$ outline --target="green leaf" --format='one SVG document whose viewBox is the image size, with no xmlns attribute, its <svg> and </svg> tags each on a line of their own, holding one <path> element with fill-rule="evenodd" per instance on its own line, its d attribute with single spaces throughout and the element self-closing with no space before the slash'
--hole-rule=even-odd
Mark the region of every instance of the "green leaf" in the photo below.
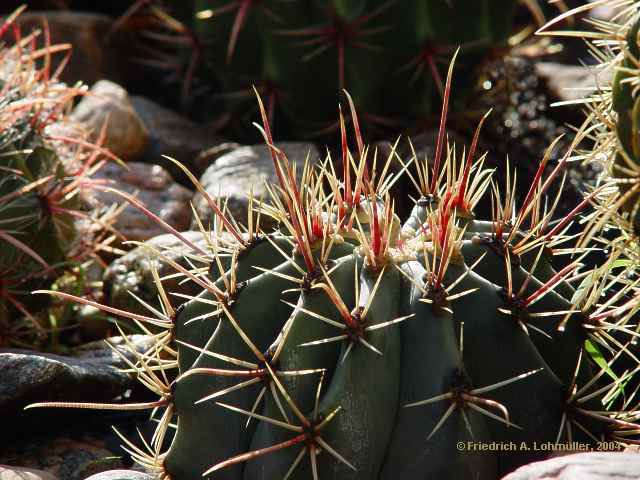
<svg viewBox="0 0 640 480">
<path fill-rule="evenodd" d="M 632 266 L 633 264 L 634 263 L 630 260 L 626 259 L 621 259 L 617 260 L 611 264 L 611 268 Z"/>
<path fill-rule="evenodd" d="M 598 366 L 605 371 L 606 374 L 610 377 L 617 383 L 619 382 L 619 378 L 611 369 L 599 348 L 598 348 L 596 344 L 589 340 L 585 340 L 585 349 L 587 352 Z M 624 395 L 624 386 L 628 380 L 618 385 L 619 393 L 613 396 L 607 407 L 608 409 L 615 399 L 620 395 Z"/>
</svg>

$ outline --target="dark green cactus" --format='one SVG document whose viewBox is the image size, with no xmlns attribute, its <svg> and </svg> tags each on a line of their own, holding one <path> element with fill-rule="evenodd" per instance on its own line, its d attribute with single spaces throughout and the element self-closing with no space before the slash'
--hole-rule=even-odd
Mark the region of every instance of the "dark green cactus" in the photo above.
<svg viewBox="0 0 640 480">
<path fill-rule="evenodd" d="M 279 130 L 293 134 L 320 135 L 337 128 L 334 109 L 343 88 L 349 90 L 358 105 L 363 127 L 372 133 L 413 125 L 418 120 L 430 119 L 439 105 L 443 88 L 442 66 L 457 47 L 462 46 L 463 67 L 469 79 L 467 86 L 472 87 L 471 73 L 493 50 L 503 48 L 512 30 L 517 0 L 496 2 L 491 0 L 454 1 L 334 0 L 323 2 L 312 0 L 279 1 L 225 0 L 195 0 L 191 15 L 186 14 L 184 5 L 173 5 L 164 12 L 153 6 L 150 12 L 159 18 L 163 29 L 148 27 L 155 32 L 162 31 L 165 35 L 148 35 L 153 40 L 167 40 L 166 31 L 175 33 L 181 39 L 162 44 L 165 49 L 189 45 L 187 49 L 189 60 L 183 69 L 184 87 L 189 89 L 195 76 L 206 86 L 217 85 L 213 97 L 203 98 L 197 102 L 210 119 L 212 110 L 219 111 L 221 106 L 231 115 L 232 126 L 238 134 L 247 136 L 245 126 L 255 111 L 252 86 L 256 87 L 265 99 L 270 119 L 277 124 Z M 456 97 L 463 97 L 462 81 Z M 175 58 L 163 62 L 174 65 Z M 180 22 L 170 17 L 167 12 L 171 12 Z"/>
<path fill-rule="evenodd" d="M 64 261 L 64 252 L 76 236 L 72 218 L 68 216 L 55 217 L 47 208 L 46 199 L 41 196 L 41 190 L 32 187 L 35 183 L 50 175 L 55 182 L 64 182 L 64 171 L 55 152 L 44 147 L 27 148 L 28 154 L 21 153 L 25 150 L 12 144 L 9 148 L 3 149 L 1 167 L 8 173 L 3 177 L 0 192 L 1 196 L 11 198 L 3 203 L 0 214 L 3 230 L 15 240 L 30 246 L 48 264 L 55 264 Z M 15 262 L 23 262 L 30 256 L 21 248 L 9 244 L 3 249 L 1 257 L 2 265 L 6 267 Z M 21 268 L 29 271 L 29 264 L 37 261 L 32 257 L 31 260 L 21 264 Z M 61 208 L 72 208 L 74 201 L 69 201 L 60 205 Z"/>
<path fill-rule="evenodd" d="M 284 153 L 274 145 L 265 110 L 260 102 L 265 140 L 270 147 L 280 186 L 271 186 L 272 205 L 261 209 L 281 223 L 279 231 L 267 234 L 257 229 L 253 211 L 244 232 L 210 200 L 217 221 L 211 249 L 198 260 L 212 263 L 206 278 L 200 269 L 191 272 L 149 247 L 151 251 L 204 290 L 176 309 L 158 281 L 164 309 L 148 316 L 100 308 L 165 328 L 153 349 L 130 365 L 160 398 L 147 404 L 113 405 L 50 403 L 33 406 L 108 408 L 162 408 L 164 413 L 146 450 L 134 447 L 134 457 L 165 480 L 293 478 L 309 479 L 466 478 L 494 479 L 521 464 L 544 457 L 553 445 L 575 441 L 587 444 L 634 433 L 633 413 L 604 411 L 601 401 L 618 382 L 610 385 L 606 369 L 583 352 L 595 326 L 598 334 L 628 334 L 625 328 L 575 310 L 572 300 L 580 257 L 556 271 L 551 262 L 570 238 L 565 231 L 584 204 L 558 223 L 551 220 L 556 200 L 547 198 L 547 191 L 564 167 L 566 157 L 545 179 L 542 175 L 551 152 L 544 158 L 521 207 L 516 209 L 511 180 L 503 192 L 474 158 L 479 127 L 467 157 L 460 159 L 445 144 L 446 100 L 434 159 L 402 161 L 420 193 L 409 218 L 402 226 L 387 192 L 396 178 L 388 176 L 389 166 L 363 145 L 353 104 L 349 96 L 358 153 L 349 152 L 342 114 L 343 174 L 339 180 L 328 163 L 320 170 L 307 169 L 299 185 Z M 476 220 L 473 209 L 491 183 L 495 215 L 488 221 Z M 175 418 L 178 427 L 166 452 L 164 442 L 169 423 Z M 629 355 L 614 341 L 602 340 L 618 356 Z M 173 382 L 164 372 L 178 366 L 178 376 Z M 444 91 L 448 100 L 452 67 Z M 637 368 L 618 379 L 627 381 Z M 57 294 L 93 305 L 89 300 Z"/>
<path fill-rule="evenodd" d="M 4 92 L 0 105 L 0 323 L 5 328 L 9 318 L 17 311 L 26 310 L 23 304 L 27 293 L 35 284 L 33 279 L 46 277 L 53 272 L 52 266 L 63 261 L 65 246 L 73 239 L 74 229 L 71 217 L 55 216 L 49 209 L 45 193 L 64 180 L 64 169 L 56 153 L 49 148 L 45 147 L 41 132 L 47 124 L 37 124 L 47 115 L 52 113 L 51 108 L 33 107 L 43 95 L 43 84 L 36 82 L 32 85 L 24 81 L 26 74 L 38 72 L 36 66 L 19 60 L 20 53 L 14 48 L 5 47 L 0 52 L 4 66 L 0 74 L 0 86 Z M 15 76 L 16 63 L 20 74 Z M 63 206 L 69 206 L 70 200 Z"/>
</svg>

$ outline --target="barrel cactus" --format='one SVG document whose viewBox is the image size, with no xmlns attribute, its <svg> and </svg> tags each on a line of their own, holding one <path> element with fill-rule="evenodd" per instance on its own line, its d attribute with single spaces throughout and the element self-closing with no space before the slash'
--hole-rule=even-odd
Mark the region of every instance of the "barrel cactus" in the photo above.
<svg viewBox="0 0 640 480">
<path fill-rule="evenodd" d="M 343 113 L 339 114 L 342 149 L 341 175 L 329 158 L 318 169 L 306 168 L 299 183 L 287 156 L 274 144 L 266 110 L 259 99 L 263 126 L 258 126 L 271 153 L 279 184 L 270 186 L 271 200 L 255 199 L 244 228 L 203 192 L 213 211 L 210 230 L 201 225 L 211 247 L 192 257 L 193 269 L 186 269 L 150 246 L 148 251 L 175 267 L 176 273 L 201 286 L 203 292 L 178 306 L 157 278 L 162 309 L 150 307 L 148 317 L 57 292 L 47 293 L 85 303 L 160 329 L 155 347 L 129 364 L 159 399 L 139 404 L 92 404 L 42 403 L 37 406 L 128 409 L 153 409 L 157 425 L 151 442 L 126 442 L 135 459 L 162 478 L 174 480 L 292 478 L 333 479 L 416 478 L 494 478 L 556 449 L 593 447 L 637 431 L 633 415 L 622 410 L 606 411 L 601 402 L 634 372 L 610 382 L 607 366 L 594 361 L 584 350 L 595 330 L 618 357 L 629 354 L 605 339 L 628 329 L 606 321 L 609 315 L 586 315 L 570 301 L 576 294 L 573 284 L 582 278 L 580 255 L 557 268 L 558 255 L 574 252 L 568 231 L 586 201 L 559 222 L 552 219 L 557 199 L 549 194 L 554 183 L 562 183 L 562 172 L 569 153 L 545 176 L 552 145 L 520 206 L 516 208 L 512 172 L 501 188 L 475 153 L 481 124 L 466 154 L 446 142 L 446 121 L 453 63 L 444 86 L 444 100 L 434 159 L 401 159 L 393 152 L 385 161 L 364 144 L 354 104 L 347 94 L 356 146 L 350 149 Z M 409 217 L 401 224 L 388 190 L 402 175 L 408 175 L 419 193 Z M 492 195 L 493 218 L 479 221 L 473 210 L 484 195 Z M 261 231 L 259 215 L 271 215 L 281 227 L 273 232 Z"/>
<path fill-rule="evenodd" d="M 80 85 L 71 87 L 58 80 L 60 70 L 52 71 L 52 56 L 69 53 L 70 45 L 51 45 L 47 26 L 29 33 L 21 32 L 15 21 L 25 8 L 21 8 L 8 17 L 0 27 L 0 39 L 4 41 L 0 51 L 0 344 L 11 343 L 26 346 L 32 344 L 19 342 L 23 332 L 28 337 L 45 333 L 45 328 L 32 316 L 41 305 L 30 296 L 30 289 L 50 283 L 73 261 L 86 261 L 97 249 L 96 225 L 101 232 L 109 222 L 83 210 L 79 198 L 81 191 L 91 186 L 90 176 L 105 162 L 105 155 L 112 155 L 87 140 L 87 135 L 69 120 L 67 114 L 73 104 L 74 98 L 83 93 Z M 89 227 L 83 237 L 76 232 L 77 219 L 87 219 Z M 16 333 L 17 316 L 28 320 L 22 332 Z"/>
<path fill-rule="evenodd" d="M 636 234 L 640 229 L 640 186 L 636 181 L 640 167 L 640 145 L 638 141 L 638 136 L 640 132 L 640 98 L 638 94 L 637 87 L 640 76 L 636 60 L 640 59 L 640 40 L 638 36 L 640 25 L 640 17 L 636 14 L 631 21 L 625 24 L 624 39 L 620 54 L 622 58 L 616 68 L 611 87 L 611 109 L 615 114 L 616 151 L 615 155 L 610 157 L 614 162 L 609 166 L 613 181 L 618 187 L 619 195 L 615 204 L 630 225 L 625 230 L 633 230 Z"/>
</svg>

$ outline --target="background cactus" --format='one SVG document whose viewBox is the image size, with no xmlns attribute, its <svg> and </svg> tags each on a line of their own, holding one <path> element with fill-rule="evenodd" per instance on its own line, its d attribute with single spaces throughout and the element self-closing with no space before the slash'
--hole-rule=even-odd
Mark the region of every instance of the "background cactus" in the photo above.
<svg viewBox="0 0 640 480">
<path fill-rule="evenodd" d="M 304 0 L 288 2 L 270 2 L 198 0 L 160 9 L 160 3 L 136 2 L 146 6 L 148 31 L 146 36 L 149 56 L 140 60 L 154 66 L 175 67 L 177 57 L 189 58 L 182 63 L 183 97 L 189 92 L 202 116 L 210 120 L 212 111 L 225 110 L 236 135 L 247 136 L 245 125 L 255 114 L 252 87 L 256 87 L 264 98 L 270 120 L 278 130 L 289 135 L 320 135 L 337 128 L 334 109 L 343 88 L 347 88 L 358 105 L 363 126 L 371 133 L 400 128 L 434 116 L 441 99 L 443 88 L 442 70 L 457 45 L 462 45 L 462 68 L 469 74 L 490 54 L 506 46 L 507 37 L 512 34 L 517 0 L 507 0 L 499 4 L 488 0 L 450 2 L 446 0 L 397 2 L 380 0 L 319 2 Z M 458 98 L 462 98 L 464 80 L 460 80 Z M 214 95 L 197 94 L 205 88 Z M 469 86 L 473 84 L 470 76 L 463 75 Z"/>
<path fill-rule="evenodd" d="M 601 88 L 584 102 L 592 109 L 586 121 L 594 133 L 595 145 L 584 153 L 586 160 L 605 166 L 600 179 L 601 189 L 595 197 L 600 205 L 588 231 L 587 241 L 601 232 L 604 225 L 609 225 L 630 235 L 637 233 L 640 207 L 637 179 L 640 169 L 640 148 L 638 141 L 640 118 L 640 103 L 637 86 L 640 79 L 637 61 L 640 56 L 638 2 L 613 2 L 623 10 L 613 21 L 599 23 L 597 32 L 580 32 L 585 38 L 606 36 L 608 41 L 606 45 L 594 40 L 593 47 L 598 62 L 594 67 L 595 73 L 600 75 Z"/>
<path fill-rule="evenodd" d="M 50 45 L 47 27 L 24 35 L 14 23 L 23 8 L 6 19 L 0 30 L 0 38 L 13 36 L 12 41 L 0 48 L 0 312 L 0 342 L 33 346 L 34 337 L 46 337 L 47 327 L 35 315 L 45 304 L 30 297 L 30 291 L 37 287 L 49 286 L 58 278 L 92 257 L 97 258 L 96 251 L 102 239 L 99 232 L 108 226 L 107 215 L 100 219 L 96 212 L 83 211 L 80 192 L 91 186 L 90 176 L 105 162 L 104 151 L 86 140 L 86 136 L 66 118 L 75 97 L 84 91 L 78 87 L 70 87 L 58 81 L 59 71 L 51 71 L 51 56 L 69 51 L 70 45 Z M 87 229 L 79 236 L 76 225 L 79 219 L 88 220 Z M 21 322 L 17 318 L 27 320 L 22 329 Z"/>
<path fill-rule="evenodd" d="M 342 174 L 339 178 L 329 158 L 317 171 L 307 167 L 299 184 L 285 154 L 274 144 L 265 108 L 259 103 L 264 125 L 259 127 L 271 152 L 280 185 L 272 185 L 270 202 L 256 201 L 244 228 L 205 194 L 213 211 L 209 249 L 194 258 L 191 272 L 149 246 L 150 251 L 203 289 L 201 294 L 178 306 L 157 280 L 162 310 L 149 306 L 150 316 L 131 313 L 59 292 L 48 293 L 99 307 L 105 311 L 158 327 L 155 347 L 129 364 L 159 399 L 138 405 L 46 403 L 32 406 L 132 409 L 153 409 L 158 423 L 151 441 L 140 448 L 128 442 L 135 459 L 165 479 L 350 478 L 495 478 L 521 464 L 547 454 L 550 444 L 576 441 L 592 443 L 636 434 L 635 416 L 616 396 L 638 367 L 611 381 L 609 364 L 595 361 L 584 352 L 595 338 L 619 358 L 631 355 L 615 338 L 632 336 L 626 325 L 607 321 L 612 314 L 600 302 L 587 312 L 572 306 L 573 284 L 584 278 L 579 257 L 554 269 L 560 254 L 581 252 L 570 247 L 568 229 L 587 201 L 559 222 L 552 220 L 557 197 L 548 195 L 554 182 L 559 180 L 569 154 L 545 176 L 551 145 L 521 206 L 516 207 L 512 176 L 500 188 L 475 157 L 480 125 L 466 155 L 444 141 L 453 63 L 447 77 L 435 158 L 400 160 L 394 150 L 386 161 L 364 145 L 353 103 L 348 96 L 356 146 L 351 153 L 342 112 L 339 117 L 342 147 Z M 409 218 L 401 225 L 388 191 L 401 175 L 409 175 L 419 194 Z M 476 220 L 473 208 L 488 191 L 492 198 L 493 219 Z M 258 213 L 271 215 L 281 226 L 271 233 L 260 231 Z M 494 441 L 511 447 L 491 453 L 473 450 L 473 446 Z M 403 165 L 398 174 L 390 175 L 392 161 Z M 617 407 L 606 412 L 603 402 Z M 175 435 L 169 425 L 177 418 Z"/>
<path fill-rule="evenodd" d="M 592 204 L 593 210 L 585 219 L 585 225 L 578 242 L 578 246 L 604 252 L 606 256 L 583 280 L 574 301 L 585 316 L 598 319 L 599 315 L 594 311 L 604 297 L 607 308 L 600 311 L 608 314 L 611 322 L 627 327 L 627 335 L 613 335 L 611 339 L 617 344 L 617 348 L 625 348 L 628 354 L 616 357 L 617 349 L 609 350 L 596 338 L 590 346 L 602 363 L 608 362 L 610 366 L 609 375 L 616 379 L 635 369 L 639 362 L 637 314 L 640 298 L 638 290 L 638 235 L 640 202 L 638 178 L 640 174 L 640 151 L 638 147 L 640 100 L 638 93 L 640 48 L 640 40 L 638 36 L 640 3 L 636 0 L 618 0 L 609 5 L 617 14 L 609 21 L 598 21 L 590 31 L 551 31 L 557 20 L 552 21 L 540 30 L 541 34 L 578 36 L 590 40 L 590 49 L 595 61 L 592 67 L 599 88 L 582 101 L 588 110 L 587 118 L 578 132 L 577 142 L 581 142 L 582 148 L 576 158 L 600 172 L 594 185 L 585 185 L 585 203 Z M 627 393 L 626 405 L 630 405 L 637 386 L 637 380 L 630 380 L 625 389 Z M 599 6 L 602 1 L 566 12 L 560 19 Z"/>
</svg>

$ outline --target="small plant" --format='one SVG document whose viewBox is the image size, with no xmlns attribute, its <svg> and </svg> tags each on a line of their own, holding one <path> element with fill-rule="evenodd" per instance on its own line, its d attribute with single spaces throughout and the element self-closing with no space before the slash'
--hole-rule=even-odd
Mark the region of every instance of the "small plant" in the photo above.
<svg viewBox="0 0 640 480">
<path fill-rule="evenodd" d="M 339 114 L 342 150 L 342 173 L 339 177 L 330 157 L 317 169 L 306 166 L 299 183 L 289 158 L 274 144 L 266 110 L 259 97 L 262 125 L 257 125 L 271 153 L 279 185 L 269 185 L 270 202 L 254 201 L 244 228 L 203 191 L 214 213 L 210 230 L 201 225 L 211 248 L 191 257 L 194 268 L 190 271 L 147 245 L 150 253 L 173 266 L 178 274 L 203 287 L 201 295 L 175 301 L 156 278 L 161 309 L 148 305 L 149 315 L 126 312 L 64 293 L 44 292 L 94 306 L 146 326 L 162 327 L 154 336 L 157 346 L 128 363 L 142 383 L 158 395 L 157 401 L 135 404 L 92 404 L 46 403 L 32 406 L 153 410 L 157 425 L 152 439 L 141 447 L 126 441 L 133 458 L 165 480 L 286 478 L 339 479 L 406 478 L 496 478 L 521 464 L 546 455 L 535 446 L 548 443 L 626 438 L 636 434 L 635 413 L 623 409 L 607 411 L 602 405 L 638 370 L 637 361 L 615 338 L 632 336 L 627 324 L 609 321 L 613 314 L 600 302 L 586 313 L 572 304 L 573 285 L 592 273 L 580 271 L 583 251 L 572 248 L 568 232 L 587 200 L 561 221 L 552 220 L 558 197 L 547 196 L 551 185 L 564 182 L 563 170 L 570 152 L 544 176 L 554 144 L 550 146 L 520 207 L 515 205 L 515 174 L 508 169 L 506 187 L 498 186 L 475 152 L 482 121 L 467 152 L 461 152 L 445 141 L 453 62 L 444 85 L 444 102 L 434 158 L 400 160 L 395 146 L 386 161 L 364 144 L 354 104 L 347 94 L 356 144 L 355 153 L 350 149 L 343 113 Z M 395 213 L 388 189 L 406 174 L 419 192 L 410 215 L 403 224 Z M 610 362 L 596 363 L 585 353 L 593 340 L 615 353 L 614 358 L 630 357 L 637 365 L 613 382 L 608 376 Z M 483 452 L 457 446 L 496 441 L 517 446 L 513 451 Z M 474 207 L 485 194 L 492 196 L 493 216 L 488 221 L 475 218 Z M 271 215 L 281 227 L 273 232 L 261 231 L 259 215 Z M 559 270 L 553 267 L 563 253 L 575 256 Z M 392 161 L 401 163 L 399 173 L 390 174 Z"/>
</svg>

